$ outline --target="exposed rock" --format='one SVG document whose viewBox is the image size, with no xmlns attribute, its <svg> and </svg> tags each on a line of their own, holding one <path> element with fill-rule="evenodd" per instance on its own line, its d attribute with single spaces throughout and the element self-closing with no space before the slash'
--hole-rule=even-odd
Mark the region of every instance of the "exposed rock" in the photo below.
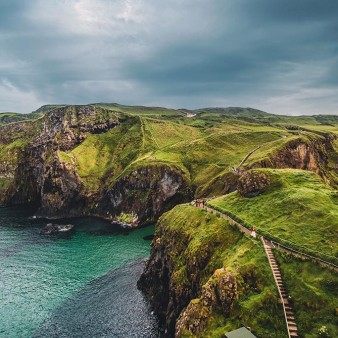
<svg viewBox="0 0 338 338">
<path fill-rule="evenodd" d="M 183 172 L 180 168 L 164 165 L 157 165 L 144 167 L 134 171 L 118 180 L 114 186 L 109 189 L 100 203 L 98 209 L 98 213 L 108 211 L 111 216 L 118 215 L 123 212 L 137 215 L 135 223 L 145 223 L 157 218 L 164 212 L 170 209 L 177 204 L 187 202 L 193 197 L 187 181 Z"/>
<path fill-rule="evenodd" d="M 236 190 L 237 188 L 237 182 L 239 178 L 239 175 L 235 173 L 230 171 L 218 176 L 213 179 L 204 187 L 200 190 L 197 191 L 197 196 L 198 198 L 202 197 L 215 195 L 217 196 L 227 194 L 232 192 Z"/>
<path fill-rule="evenodd" d="M 270 182 L 270 181 L 267 175 L 261 172 L 252 170 L 250 171 L 244 172 L 239 179 L 238 182 L 237 190 L 240 195 L 244 197 L 253 197 L 258 195 L 263 192 L 269 186 Z"/>
<path fill-rule="evenodd" d="M 213 309 L 221 310 L 225 316 L 229 315 L 235 301 L 238 297 L 237 286 L 237 282 L 234 274 L 227 272 L 223 269 L 218 269 L 202 288 L 202 293 L 200 298 L 191 301 L 185 310 L 183 310 L 178 319 L 176 324 L 175 337 L 182 337 L 186 331 L 190 331 L 192 334 L 196 335 L 203 330 Z"/>
<path fill-rule="evenodd" d="M 161 225 L 157 224 L 159 232 L 152 242 L 151 258 L 147 263 L 146 267 L 138 282 L 138 286 L 149 298 L 157 314 L 164 319 L 168 336 L 172 336 L 175 330 L 175 322 L 181 311 L 189 304 L 190 300 L 197 297 L 199 275 L 189 275 L 192 281 L 195 286 L 187 287 L 183 285 L 177 285 L 173 279 L 174 265 L 172 258 L 172 252 L 179 251 L 183 251 L 189 241 L 181 238 L 179 243 L 172 239 L 176 236 L 173 234 L 167 234 L 164 228 L 162 232 Z"/>
<path fill-rule="evenodd" d="M 44 235 L 48 235 L 60 233 L 68 233 L 73 231 L 74 229 L 74 225 L 70 224 L 64 225 L 60 225 L 49 223 L 40 231 L 40 234 Z"/>
<path fill-rule="evenodd" d="M 317 137 L 313 138 L 309 136 L 307 140 L 298 139 L 292 140 L 286 144 L 283 148 L 272 154 L 267 158 L 253 164 L 250 168 L 275 168 L 280 169 L 289 168 L 307 170 L 317 173 L 325 182 L 336 188 L 338 185 L 338 180 L 335 167 L 332 168 L 329 163 L 337 161 L 333 144 L 338 136 L 321 132 L 317 132 Z"/>
</svg>

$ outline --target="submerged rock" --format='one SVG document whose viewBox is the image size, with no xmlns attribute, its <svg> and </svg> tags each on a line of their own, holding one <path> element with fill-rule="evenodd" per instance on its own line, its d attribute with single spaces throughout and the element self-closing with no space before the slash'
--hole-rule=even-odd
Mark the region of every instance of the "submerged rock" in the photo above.
<svg viewBox="0 0 338 338">
<path fill-rule="evenodd" d="M 68 233 L 74 230 L 74 225 L 70 224 L 64 225 L 60 225 L 49 223 L 40 231 L 41 236 L 42 235 L 48 235 L 60 233 Z"/>
<path fill-rule="evenodd" d="M 133 225 L 129 223 L 116 221 L 112 221 L 111 224 L 116 225 L 122 228 L 123 229 L 132 229 L 136 226 L 133 226 Z"/>
</svg>

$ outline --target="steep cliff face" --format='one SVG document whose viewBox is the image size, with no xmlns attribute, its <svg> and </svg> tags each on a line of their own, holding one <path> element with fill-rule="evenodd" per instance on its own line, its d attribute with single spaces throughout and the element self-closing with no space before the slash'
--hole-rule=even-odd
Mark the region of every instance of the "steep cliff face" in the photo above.
<svg viewBox="0 0 338 338">
<path fill-rule="evenodd" d="M 68 203 L 78 204 L 79 200 L 75 196 L 81 196 L 82 185 L 73 168 L 69 168 L 60 162 L 57 155 L 57 150 L 69 150 L 85 139 L 88 132 L 103 132 L 118 125 L 119 121 L 117 117 L 102 110 L 98 110 L 94 107 L 88 106 L 64 107 L 53 111 L 36 121 L 20 124 L 9 125 L 2 128 L 2 143 L 19 142 L 26 142 L 13 150 L 17 152 L 8 156 L 10 163 L 2 162 L 2 166 L 12 179 L 3 195 L 3 204 L 19 204 L 29 202 L 37 202 L 41 203 L 39 214 L 53 216 L 74 215 L 74 210 Z M 78 214 L 82 211 L 80 202 Z"/>
<path fill-rule="evenodd" d="M 147 294 L 153 305 L 156 312 L 165 318 L 167 337 L 200 336 L 220 337 L 232 328 L 237 328 L 240 321 L 244 325 L 251 326 L 258 336 L 268 336 L 272 333 L 279 332 L 279 337 L 284 337 L 282 311 L 277 305 L 277 295 L 272 276 L 268 269 L 263 249 L 254 242 L 246 238 L 224 221 L 199 209 L 186 205 L 180 205 L 164 215 L 160 218 L 152 245 L 151 255 L 144 272 L 138 283 L 139 288 Z M 264 326 L 259 322 L 264 321 Z"/>
<path fill-rule="evenodd" d="M 331 168 L 329 163 L 333 154 L 335 153 L 333 144 L 337 137 L 332 134 L 328 134 L 320 133 L 320 135 L 315 135 L 315 136 L 308 134 L 306 138 L 305 137 L 288 142 L 280 149 L 268 157 L 249 166 L 251 168 L 273 168 L 280 169 L 289 168 L 307 170 L 317 173 L 327 183 L 333 186 L 338 185 L 338 180 L 335 173 Z"/>
<path fill-rule="evenodd" d="M 163 212 L 168 210 L 177 204 L 189 201 L 192 197 L 192 193 L 189 187 L 188 182 L 183 171 L 179 168 L 165 165 L 153 165 L 139 168 L 118 180 L 107 192 L 100 203 L 98 209 L 99 213 L 107 212 L 111 215 L 117 215 L 124 213 L 135 215 L 135 221 L 139 223 L 150 222 L 158 218 Z"/>
<path fill-rule="evenodd" d="M 190 200 L 192 196 L 186 176 L 180 168 L 161 164 L 146 166 L 123 172 L 135 158 L 132 142 L 136 142 L 134 149 L 138 147 L 142 140 L 129 138 L 117 144 L 119 151 L 102 148 L 108 146 L 97 144 L 100 139 L 95 139 L 95 135 L 105 135 L 121 125 L 125 125 L 129 127 L 121 127 L 114 137 L 121 140 L 138 122 L 137 118 L 127 117 L 122 114 L 93 106 L 70 106 L 52 110 L 38 120 L 1 126 L 0 141 L 3 146 L 0 150 L 0 205 L 9 205 L 35 202 L 41 205 L 36 215 L 55 218 L 85 215 L 95 215 L 109 219 L 113 219 L 123 213 L 132 215 L 133 223 L 137 225 L 155 219 L 164 212 L 178 203 Z M 96 149 L 98 158 L 104 157 L 111 150 L 114 154 L 107 162 L 116 161 L 109 171 L 96 165 L 99 172 L 95 190 L 89 184 L 92 173 L 81 175 L 78 159 L 70 153 L 87 139 L 93 140 L 86 143 Z M 93 159 L 87 154 L 81 166 L 90 166 Z"/>
<path fill-rule="evenodd" d="M 237 280 L 235 274 L 227 271 L 223 268 L 216 270 L 212 276 L 205 285 L 203 285 L 200 298 L 192 301 L 189 304 L 181 313 L 177 321 L 175 331 L 175 337 L 182 337 L 187 331 L 196 334 L 202 333 L 213 311 L 219 312 L 225 316 L 229 316 L 236 300 L 238 299 L 238 289 Z"/>
</svg>

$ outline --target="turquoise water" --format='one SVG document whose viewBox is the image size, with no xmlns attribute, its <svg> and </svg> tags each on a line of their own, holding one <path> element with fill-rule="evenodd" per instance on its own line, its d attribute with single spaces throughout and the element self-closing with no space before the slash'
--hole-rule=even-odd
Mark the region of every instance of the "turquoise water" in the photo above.
<svg viewBox="0 0 338 338">
<path fill-rule="evenodd" d="M 113 226 L 107 222 L 92 218 L 58 221 L 57 224 L 66 224 L 70 222 L 76 226 L 76 234 L 59 236 L 42 236 L 38 233 L 47 221 L 28 218 L 33 212 L 27 208 L 4 208 L 0 210 L 0 337 L 16 338 L 38 336 L 48 336 L 42 332 L 58 332 L 55 337 L 77 336 L 82 337 L 92 336 L 103 337 L 126 337 L 118 327 L 117 317 L 124 318 L 124 313 L 130 317 L 124 326 L 135 323 L 134 327 L 140 331 L 136 336 L 155 336 L 157 323 L 150 313 L 149 305 L 136 288 L 136 281 L 144 264 L 140 261 L 131 265 L 127 265 L 144 257 L 149 257 L 150 247 L 149 235 L 153 234 L 154 230 L 152 226 L 127 232 Z M 89 313 L 94 316 L 90 325 L 81 332 L 81 324 L 84 320 L 83 316 L 89 316 L 82 311 L 89 308 L 88 299 L 92 308 Z M 140 318 L 133 318 L 133 300 L 144 317 L 139 324 Z M 71 319 L 64 325 L 66 319 L 62 319 L 59 315 L 68 312 L 67 316 Z M 101 323 L 95 322 L 95 311 L 101 315 Z M 79 326 L 71 333 L 72 326 Z M 106 311 L 108 320 L 103 319 Z M 130 292 L 121 292 L 128 288 Z"/>
</svg>

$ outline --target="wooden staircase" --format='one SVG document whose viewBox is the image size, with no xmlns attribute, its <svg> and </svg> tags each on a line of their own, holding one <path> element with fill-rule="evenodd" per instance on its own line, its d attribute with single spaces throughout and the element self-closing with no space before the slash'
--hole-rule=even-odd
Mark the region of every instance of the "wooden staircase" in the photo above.
<svg viewBox="0 0 338 338">
<path fill-rule="evenodd" d="M 281 300 L 283 306 L 284 314 L 287 326 L 288 332 L 288 337 L 298 337 L 298 331 L 297 326 L 295 321 L 295 317 L 293 309 L 289 301 L 289 297 L 283 282 L 279 268 L 272 250 L 271 246 L 267 244 L 267 243 L 262 237 L 262 242 L 269 261 L 270 266 L 276 283 Z"/>
</svg>

